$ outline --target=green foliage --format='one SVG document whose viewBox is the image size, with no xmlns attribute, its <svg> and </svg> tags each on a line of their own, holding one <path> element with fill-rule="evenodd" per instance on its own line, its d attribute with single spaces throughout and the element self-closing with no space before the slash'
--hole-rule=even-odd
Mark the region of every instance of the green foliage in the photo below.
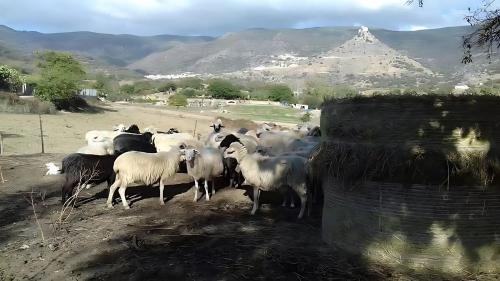
<svg viewBox="0 0 500 281">
<path fill-rule="evenodd" d="M 187 78 L 177 81 L 177 84 L 179 88 L 190 88 L 199 90 L 204 88 L 203 82 L 204 81 L 198 78 Z"/>
<path fill-rule="evenodd" d="M 293 93 L 289 86 L 282 84 L 278 84 L 274 85 L 271 85 L 266 88 L 269 92 L 269 98 L 273 101 L 285 102 L 292 103 L 296 103 L 296 98 L 295 98 Z"/>
<path fill-rule="evenodd" d="M 225 80 L 215 79 L 210 82 L 208 88 L 208 94 L 212 96 L 213 98 L 228 99 L 236 99 L 241 97 L 240 90 L 234 85 L 230 82 Z"/>
<path fill-rule="evenodd" d="M 159 87 L 158 86 L 158 91 L 161 92 L 175 92 L 177 90 L 177 86 L 176 83 L 172 82 L 169 82 L 165 84 Z"/>
<path fill-rule="evenodd" d="M 100 73 L 96 75 L 96 80 L 94 84 L 91 86 L 94 88 L 98 91 L 98 95 L 102 97 L 107 97 L 112 91 L 110 80 L 108 77 L 101 73 Z"/>
<path fill-rule="evenodd" d="M 403 91 L 403 95 L 416 95 L 418 94 L 417 90 L 413 89 L 406 89 Z"/>
<path fill-rule="evenodd" d="M 300 102 L 307 105 L 311 108 L 317 108 L 321 107 L 322 101 L 323 103 L 323 98 L 318 96 L 306 94 L 302 96 Z"/>
<path fill-rule="evenodd" d="M 390 95 L 401 95 L 402 91 L 401 93 L 401 89 L 397 88 L 393 88 L 389 90 L 388 93 Z"/>
<path fill-rule="evenodd" d="M 36 89 L 36 95 L 42 100 L 54 102 L 60 100 L 68 100 L 76 96 L 81 87 L 82 80 L 84 79 L 86 74 L 80 63 L 69 54 L 50 51 L 44 53 L 38 54 L 39 61 L 37 65 L 40 70 L 40 75 L 41 77 Z"/>
<path fill-rule="evenodd" d="M 310 113 L 308 112 L 307 112 L 301 116 L 300 120 L 305 123 L 310 122 L 312 117 Z"/>
<path fill-rule="evenodd" d="M 5 65 L 0 65 L 0 90 L 15 92 L 21 88 L 23 83 L 23 79 L 18 71 Z"/>
<path fill-rule="evenodd" d="M 183 107 L 187 106 L 188 102 L 187 101 L 187 97 L 183 95 L 179 94 L 175 94 L 175 95 L 170 96 L 169 101 L 169 105 L 178 107 L 183 106 Z"/>
<path fill-rule="evenodd" d="M 120 91 L 122 94 L 129 95 L 129 96 L 135 94 L 135 92 L 136 90 L 134 85 L 127 84 L 120 86 Z"/>
<path fill-rule="evenodd" d="M 356 90 L 350 87 L 342 86 L 338 86 L 334 88 L 333 93 L 334 98 L 350 98 L 359 95 L 359 91 Z"/>
<path fill-rule="evenodd" d="M 198 90 L 191 88 L 183 88 L 183 89 L 179 91 L 179 94 L 183 95 L 189 98 L 195 97 L 198 96 L 206 95 L 206 93 L 202 90 Z"/>
</svg>

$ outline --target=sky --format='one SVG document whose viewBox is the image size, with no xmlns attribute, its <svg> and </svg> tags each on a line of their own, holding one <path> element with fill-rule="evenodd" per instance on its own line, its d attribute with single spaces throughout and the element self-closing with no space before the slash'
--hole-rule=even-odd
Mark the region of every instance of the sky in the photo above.
<svg viewBox="0 0 500 281">
<path fill-rule="evenodd" d="M 220 36 L 225 33 L 238 31 L 251 28 L 302 28 L 328 26 L 364 26 L 397 30 L 414 30 L 452 26 L 465 25 L 464 17 L 467 13 L 467 7 L 476 8 L 481 4 L 481 0 L 424 0 L 424 7 L 420 8 L 416 5 L 406 5 L 406 0 L 237 0 L 230 1 L 216 0 L 16 0 L 0 0 L 0 24 L 19 30 L 37 31 L 46 33 L 76 31 L 87 31 L 117 34 L 152 35 L 161 34 L 198 35 Z"/>
</svg>

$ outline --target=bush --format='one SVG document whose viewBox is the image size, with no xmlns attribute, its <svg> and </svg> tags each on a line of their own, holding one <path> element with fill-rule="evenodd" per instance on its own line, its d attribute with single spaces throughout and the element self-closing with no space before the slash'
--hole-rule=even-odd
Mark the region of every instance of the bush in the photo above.
<svg viewBox="0 0 500 281">
<path fill-rule="evenodd" d="M 187 97 L 183 95 L 179 94 L 175 94 L 175 95 L 170 96 L 169 101 L 169 105 L 178 107 L 183 106 L 183 107 L 187 106 L 188 102 L 187 101 Z"/>
<path fill-rule="evenodd" d="M 280 84 L 276 84 L 278 85 L 271 85 L 267 87 L 267 88 L 269 92 L 269 98 L 273 101 L 285 102 L 292 103 L 296 103 L 296 98 L 295 98 L 293 93 L 289 86 Z"/>
<path fill-rule="evenodd" d="M 317 96 L 309 95 L 304 95 L 301 99 L 301 103 L 304 104 L 308 105 L 311 108 L 320 108 L 323 101 L 323 99 Z"/>
<path fill-rule="evenodd" d="M 300 120 L 305 123 L 312 121 L 311 120 L 311 114 L 308 112 L 307 112 L 302 116 L 301 116 Z"/>
<path fill-rule="evenodd" d="M 179 91 L 179 94 L 183 95 L 189 98 L 195 97 L 197 96 L 201 96 L 205 94 L 205 92 L 201 90 L 196 90 L 192 88 L 183 88 L 183 89 Z"/>
<path fill-rule="evenodd" d="M 161 92 L 172 92 L 176 91 L 177 87 L 177 85 L 173 82 L 169 82 L 165 84 L 159 87 L 158 86 L 158 91 Z"/>
<path fill-rule="evenodd" d="M 2 90 L 14 92 L 18 91 L 22 86 L 23 82 L 24 82 L 19 72 L 16 70 L 5 65 L 0 65 L 0 90 Z"/>
<path fill-rule="evenodd" d="M 36 96 L 43 100 L 53 102 L 57 100 L 60 103 L 65 103 L 76 96 L 81 87 L 82 80 L 84 79 L 86 74 L 80 63 L 69 54 L 50 51 L 38 55 L 38 59 L 40 60 L 37 65 L 40 70 L 41 78 L 36 89 Z"/>
<path fill-rule="evenodd" d="M 199 90 L 204 88 L 203 84 L 203 80 L 202 80 L 198 78 L 187 78 L 177 81 L 177 86 L 180 88 L 190 88 Z"/>
<path fill-rule="evenodd" d="M 213 98 L 228 99 L 236 99 L 241 97 L 240 90 L 234 85 L 230 82 L 225 80 L 215 79 L 217 80 L 213 80 L 209 83 L 208 90 L 208 94 L 212 96 Z"/>
</svg>

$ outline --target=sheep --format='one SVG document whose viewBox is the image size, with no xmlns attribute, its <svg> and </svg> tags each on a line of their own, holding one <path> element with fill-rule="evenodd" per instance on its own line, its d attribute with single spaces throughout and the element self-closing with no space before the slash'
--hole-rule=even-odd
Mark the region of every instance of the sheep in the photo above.
<svg viewBox="0 0 500 281">
<path fill-rule="evenodd" d="M 100 155 L 113 155 L 114 153 L 113 143 L 112 141 L 108 139 L 104 139 L 103 141 L 99 142 L 92 142 L 86 146 L 82 147 L 75 152 L 85 154 Z"/>
<path fill-rule="evenodd" d="M 144 152 L 153 153 L 157 152 L 155 147 L 152 143 L 152 133 L 146 132 L 142 134 L 122 134 L 114 138 L 113 142 L 114 154 L 119 155 L 129 151 L 139 151 Z"/>
<path fill-rule="evenodd" d="M 194 180 L 195 184 L 195 190 L 194 201 L 196 202 L 198 198 L 198 194 L 199 188 L 198 182 L 200 179 L 204 179 L 205 196 L 208 202 L 210 198 L 208 190 L 208 181 L 212 181 L 212 197 L 215 193 L 214 177 L 220 176 L 223 172 L 223 159 L 222 155 L 219 150 L 210 147 L 206 147 L 200 150 L 194 149 L 185 149 L 185 156 L 187 167 L 187 171 L 188 175 L 192 176 Z"/>
<path fill-rule="evenodd" d="M 142 183 L 149 186 L 159 182 L 160 192 L 159 200 L 161 205 L 165 205 L 163 194 L 165 182 L 170 178 L 176 174 L 181 158 L 181 149 L 175 148 L 167 152 L 149 153 L 133 151 L 127 152 L 119 156 L 114 163 L 113 169 L 116 175 L 116 181 L 111 185 L 107 201 L 108 208 L 113 208 L 112 201 L 114 193 L 118 187 L 123 206 L 126 210 L 130 208 L 125 196 L 125 192 L 128 186 L 133 183 Z"/>
<path fill-rule="evenodd" d="M 124 133 L 139 133 L 139 129 L 137 125 L 134 124 L 128 127 L 128 128 L 121 124 L 117 126 L 116 126 L 114 130 L 113 131 L 105 130 L 92 130 L 87 132 L 85 136 L 85 139 L 89 145 L 93 142 L 98 142 L 111 141 L 117 136 Z"/>
<path fill-rule="evenodd" d="M 256 151 L 257 143 L 256 139 L 250 136 L 237 134 L 229 134 L 219 143 L 219 148 L 223 150 L 227 149 L 231 143 L 236 142 L 242 143 L 247 149 L 249 153 L 253 153 Z M 224 174 L 225 178 L 229 180 L 229 186 L 232 187 L 236 183 L 240 188 L 242 183 L 243 177 L 239 168 L 236 160 L 232 158 L 224 158 Z"/>
<path fill-rule="evenodd" d="M 62 161 L 62 169 L 56 170 L 57 166 L 52 163 L 48 163 L 47 166 L 49 168 L 50 174 L 65 174 L 65 182 L 63 185 L 61 195 L 63 205 L 71 195 L 75 187 L 79 184 L 87 183 L 88 184 L 99 184 L 105 181 L 110 185 L 114 179 L 113 164 L 116 158 L 114 155 L 93 155 L 87 154 L 73 153 L 66 156 Z"/>
<path fill-rule="evenodd" d="M 221 119 L 218 119 L 212 123 L 213 124 L 209 126 L 212 127 L 213 127 L 215 133 L 216 133 L 220 132 L 222 128 L 224 128 L 223 124 L 222 123 Z"/>
<path fill-rule="evenodd" d="M 307 161 L 304 157 L 292 156 L 262 157 L 249 154 L 245 146 L 237 142 L 233 142 L 230 146 L 224 153 L 224 157 L 230 157 L 236 159 L 240 166 L 243 175 L 248 183 L 253 186 L 254 192 L 254 202 L 251 214 L 254 215 L 259 207 L 259 198 L 261 190 L 267 191 L 274 190 L 279 190 L 282 192 L 288 192 L 289 187 L 298 194 L 301 201 L 301 207 L 298 218 L 302 218 L 306 207 L 308 193 L 307 186 L 307 172 L 306 167 Z"/>
<path fill-rule="evenodd" d="M 168 151 L 182 143 L 186 144 L 187 146 L 198 147 L 202 147 L 202 144 L 194 139 L 193 135 L 186 133 L 176 133 L 172 134 L 153 134 L 152 141 L 158 152 Z"/>
</svg>

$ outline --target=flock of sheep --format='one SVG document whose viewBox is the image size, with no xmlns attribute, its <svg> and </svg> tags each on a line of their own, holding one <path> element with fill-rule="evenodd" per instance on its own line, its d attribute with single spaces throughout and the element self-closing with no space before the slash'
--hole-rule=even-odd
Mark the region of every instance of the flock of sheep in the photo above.
<svg viewBox="0 0 500 281">
<path fill-rule="evenodd" d="M 159 203 L 164 206 L 163 190 L 167 181 L 179 172 L 184 172 L 193 178 L 195 185 L 194 201 L 198 201 L 199 183 L 203 179 L 206 201 L 215 194 L 214 178 L 222 176 L 233 186 L 249 185 L 253 187 L 254 203 L 251 215 L 255 214 L 259 206 L 259 198 L 261 191 L 280 191 L 283 195 L 283 207 L 291 198 L 291 207 L 295 206 L 293 192 L 297 194 L 301 202 L 299 218 L 303 217 L 307 203 L 312 191 L 311 170 L 309 163 L 310 156 L 319 143 L 321 133 L 318 127 L 303 125 L 294 130 L 283 131 L 276 126 L 264 124 L 253 130 L 242 128 L 234 132 L 224 128 L 220 119 L 212 123 L 213 131 L 204 142 L 194 138 L 191 134 L 181 133 L 174 129 L 162 133 L 154 128 L 146 128 L 142 134 L 136 124 L 128 127 L 120 125 L 112 131 L 98 130 L 88 131 L 85 137 L 88 145 L 63 158 L 61 170 L 51 162 L 47 164 L 48 174 L 65 174 L 65 182 L 62 188 L 62 202 L 66 203 L 69 198 L 74 198 L 74 188 L 107 182 L 110 190 L 106 206 L 113 208 L 113 197 L 117 188 L 124 208 L 130 209 L 125 195 L 127 187 L 133 184 L 141 184 L 147 186 L 158 184 L 160 188 Z M 211 182 L 211 192 L 209 192 L 209 182 Z"/>
</svg>

